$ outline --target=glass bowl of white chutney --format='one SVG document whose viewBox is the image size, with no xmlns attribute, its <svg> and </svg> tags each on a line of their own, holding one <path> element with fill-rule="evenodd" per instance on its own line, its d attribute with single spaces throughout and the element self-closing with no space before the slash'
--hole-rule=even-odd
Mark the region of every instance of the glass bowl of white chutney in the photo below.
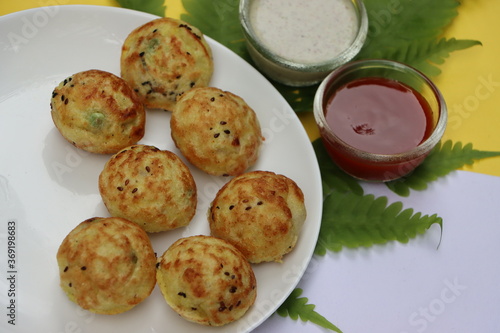
<svg viewBox="0 0 500 333">
<path fill-rule="evenodd" d="M 365 7 L 362 0 L 241 0 L 239 10 L 240 19 L 249 53 L 256 66 L 269 78 L 280 83 L 291 86 L 309 86 L 320 82 L 331 72 L 338 67 L 348 62 L 356 56 L 364 44 L 368 28 L 368 19 Z"/>
</svg>

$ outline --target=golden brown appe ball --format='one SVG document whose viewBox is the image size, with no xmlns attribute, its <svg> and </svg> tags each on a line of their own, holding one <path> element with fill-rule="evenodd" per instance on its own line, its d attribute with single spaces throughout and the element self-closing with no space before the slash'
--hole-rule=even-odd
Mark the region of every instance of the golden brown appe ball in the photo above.
<svg viewBox="0 0 500 333">
<path fill-rule="evenodd" d="M 51 101 L 51 114 L 54 124 L 65 139 L 77 147 L 93 153 L 108 154 L 115 153 L 121 149 L 136 143 L 144 136 L 145 128 L 145 110 L 138 96 L 123 79 L 111 73 L 99 70 L 89 70 L 74 74 L 63 81 L 53 90 Z"/>
<path fill-rule="evenodd" d="M 286 176 L 264 171 L 254 171 L 235 177 L 221 188 L 212 202 L 208 212 L 211 235 L 227 240 L 241 251 L 251 263 L 256 263 L 272 261 L 281 261 L 283 256 L 294 248 L 306 216 L 306 210 L 303 193 L 296 183 Z"/>
<path fill-rule="evenodd" d="M 109 218 L 91 218 L 82 222 L 67 235 L 59 247 L 57 254 L 61 287 L 71 301 L 75 302 L 84 309 L 100 314 L 116 314 L 128 311 L 148 297 L 151 293 L 156 283 L 155 267 L 156 257 L 146 232 L 134 223 L 120 218 L 111 217 Z"/>
<path fill-rule="evenodd" d="M 197 203 L 197 193 L 195 181 L 189 169 L 176 154 L 167 150 L 161 150 L 153 146 L 145 145 L 135 145 L 126 148 L 111 157 L 105 165 L 98 179 L 99 190 L 104 203 L 111 215 L 125 218 L 137 224 L 148 232 L 157 232 L 170 230 L 188 225 L 195 214 Z"/>
<path fill-rule="evenodd" d="M 208 85 L 213 73 L 213 62 L 211 49 L 200 30 L 180 20 L 166 17 L 156 19 L 139 26 L 130 33 L 122 46 L 121 61 L 121 75 L 135 90 L 141 97 L 146 107 L 151 108 L 159 108 L 171 111 L 175 105 L 177 96 L 194 87 L 203 87 Z"/>
<path fill-rule="evenodd" d="M 259 121 L 253 109 L 240 97 L 230 92 L 213 87 L 195 88 L 183 94 L 179 99 L 170 120 L 171 135 L 177 147 L 190 163 L 208 174 L 218 176 L 232 176 L 239 175 L 255 164 L 258 158 L 260 149 L 263 139 Z"/>
<path fill-rule="evenodd" d="M 256 279 L 252 268 L 243 255 L 233 246 L 224 240 L 209 236 L 200 235 L 180 239 L 170 246 L 158 260 L 157 269 L 157 282 L 166 301 L 171 307 L 175 311 L 185 319 L 199 324 L 211 326 L 220 326 L 225 325 L 241 318 L 254 303 L 256 298 Z"/>
</svg>

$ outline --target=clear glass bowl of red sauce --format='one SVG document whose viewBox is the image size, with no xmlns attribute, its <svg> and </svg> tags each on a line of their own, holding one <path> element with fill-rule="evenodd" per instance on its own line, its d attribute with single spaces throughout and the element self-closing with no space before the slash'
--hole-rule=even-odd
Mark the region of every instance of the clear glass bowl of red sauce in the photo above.
<svg viewBox="0 0 500 333">
<path fill-rule="evenodd" d="M 447 120 L 447 109 L 445 101 L 436 85 L 421 72 L 405 64 L 387 60 L 372 59 L 352 62 L 338 68 L 323 80 L 316 93 L 314 103 L 314 116 L 324 144 L 333 161 L 345 172 L 358 179 L 370 181 L 388 181 L 397 179 L 407 175 L 420 165 L 434 147 L 441 139 L 445 131 Z"/>
</svg>

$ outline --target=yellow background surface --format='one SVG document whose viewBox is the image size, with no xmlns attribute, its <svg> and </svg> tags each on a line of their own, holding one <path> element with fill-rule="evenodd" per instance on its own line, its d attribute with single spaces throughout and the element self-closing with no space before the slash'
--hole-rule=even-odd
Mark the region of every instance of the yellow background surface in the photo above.
<svg viewBox="0 0 500 333">
<path fill-rule="evenodd" d="M 475 149 L 491 151 L 500 151 L 500 39 L 498 35 L 500 28 L 500 0 L 463 0 L 459 10 L 459 14 L 445 33 L 445 37 L 454 37 L 458 39 L 472 39 L 481 41 L 482 45 L 455 52 L 440 67 L 443 73 L 433 80 L 443 94 L 448 106 L 449 122 L 443 140 L 451 139 L 455 142 L 473 143 Z M 80 4 L 95 5 L 118 6 L 117 2 L 112 0 L 31 0 L 15 1 L 5 0 L 0 3 L 0 15 L 37 7 L 52 5 Z M 492 175 L 500 176 L 500 157 L 481 160 L 477 162 L 472 166 L 463 169 Z M 318 138 L 318 133 L 311 113 L 299 116 L 311 139 Z M 183 12 L 181 0 L 166 0 L 166 16 L 177 17 Z"/>
</svg>

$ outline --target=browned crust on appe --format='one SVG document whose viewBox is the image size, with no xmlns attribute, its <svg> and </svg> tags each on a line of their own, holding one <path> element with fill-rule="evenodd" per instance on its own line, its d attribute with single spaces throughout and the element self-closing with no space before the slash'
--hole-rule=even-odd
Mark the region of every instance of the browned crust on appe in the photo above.
<svg viewBox="0 0 500 333">
<path fill-rule="evenodd" d="M 213 87 L 192 89 L 181 96 L 171 118 L 171 135 L 176 145 L 189 162 L 198 168 L 209 174 L 219 176 L 232 176 L 239 175 L 255 164 L 258 158 L 261 144 L 263 139 L 259 122 L 253 109 L 240 97 L 230 92 Z"/>
<path fill-rule="evenodd" d="M 65 238 L 58 249 L 57 256 L 60 278 L 60 285 L 71 301 L 76 303 L 84 309 L 100 314 L 118 314 L 129 310 L 147 298 L 154 288 L 156 281 L 156 274 L 155 269 L 156 257 L 147 234 L 135 224 L 123 219 L 110 217 L 112 218 L 91 218 L 81 223 L 70 232 Z"/>
<path fill-rule="evenodd" d="M 123 79 L 111 73 L 99 70 L 89 70 L 74 74 L 63 81 L 53 90 L 51 101 L 51 115 L 55 125 L 64 138 L 77 147 L 93 153 L 108 154 L 115 153 L 121 149 L 136 143 L 144 136 L 145 128 L 145 110 L 138 96 Z"/>
<path fill-rule="evenodd" d="M 211 326 L 221 326 L 240 319 L 254 303 L 256 296 L 256 279 L 251 266 L 241 253 L 233 246 L 224 240 L 209 236 L 200 236 L 202 235 L 178 239 L 158 260 L 157 282 L 166 301 L 179 315 L 188 320 L 199 324 Z"/>
<path fill-rule="evenodd" d="M 203 87 L 209 84 L 213 71 L 212 51 L 200 30 L 180 20 L 166 17 L 153 20 L 135 29 L 129 34 L 122 47 L 121 60 L 121 76 L 138 92 L 147 108 L 159 108 L 171 111 L 175 105 L 177 96 L 194 87 Z"/>
<path fill-rule="evenodd" d="M 234 178 L 219 190 L 208 211 L 208 218 L 212 235 L 227 240 L 241 251 L 250 262 L 257 263 L 271 261 L 281 261 L 283 256 L 294 248 L 306 216 L 306 210 L 302 191 L 294 181 L 285 176 L 265 171 L 253 171 Z"/>
<path fill-rule="evenodd" d="M 159 232 L 181 227 L 188 225 L 195 214 L 197 203 L 197 192 L 195 182 L 188 167 L 172 152 L 147 145 L 136 145 L 126 148 L 111 157 L 105 165 L 99 177 L 99 190 L 104 203 L 111 215 L 125 218 L 137 224 L 148 232 Z"/>
</svg>

